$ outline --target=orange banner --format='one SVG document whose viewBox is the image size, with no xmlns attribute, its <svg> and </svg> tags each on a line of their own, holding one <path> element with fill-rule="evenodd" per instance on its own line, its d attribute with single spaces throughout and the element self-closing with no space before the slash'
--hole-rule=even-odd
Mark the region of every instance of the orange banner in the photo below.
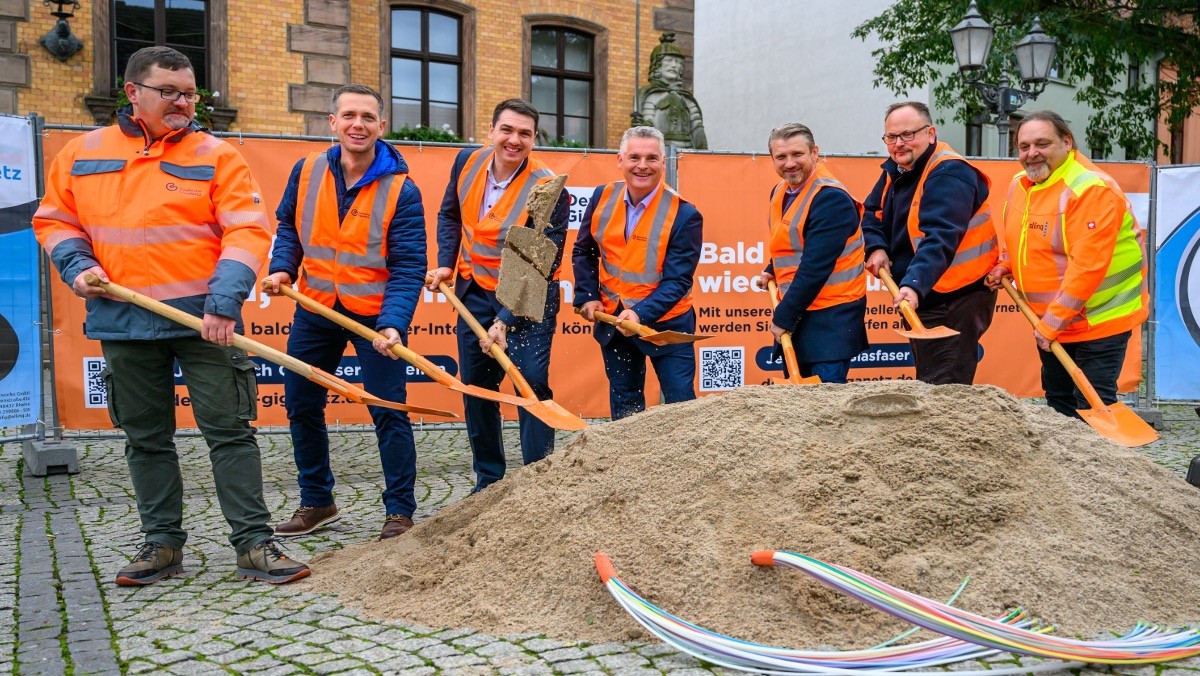
<svg viewBox="0 0 1200 676">
<path fill-rule="evenodd" d="M 705 215 L 705 254 L 697 273 L 696 300 L 701 330 L 717 337 L 698 344 L 703 373 L 697 382 L 700 393 L 723 391 L 734 382 L 752 384 L 764 381 L 776 366 L 764 362 L 769 347 L 767 298 L 759 294 L 751 279 L 762 271 L 768 190 L 777 180 L 768 157 L 687 154 L 678 161 L 681 193 Z M 574 291 L 569 256 L 586 202 L 595 186 L 621 178 L 612 152 L 568 151 L 539 153 L 554 171 L 567 174 L 573 208 L 561 282 L 563 293 L 551 363 L 551 384 L 556 402 L 585 417 L 608 417 L 608 389 L 597 344 L 590 335 L 591 326 L 570 311 Z M 99 343 L 83 337 L 84 305 L 63 283 L 51 284 L 54 313 L 56 383 L 61 424 L 72 429 L 110 429 L 99 372 L 102 367 Z M 1022 396 L 1038 394 L 1038 369 L 1029 327 L 1011 305 L 1000 304 L 996 322 L 985 337 L 979 381 L 996 384 Z M 229 138 L 248 161 L 273 215 L 293 165 L 306 154 L 329 147 L 320 142 Z M 409 336 L 409 346 L 457 376 L 456 315 L 442 295 L 424 291 Z M 437 214 L 457 148 L 400 146 L 413 179 L 422 190 L 428 234 L 430 268 L 435 264 Z M 247 301 L 243 314 L 247 337 L 278 349 L 285 349 L 294 307 L 292 302 L 255 293 Z M 871 360 L 876 364 L 904 358 L 908 343 L 890 330 L 897 318 L 875 280 L 871 280 L 868 323 L 872 343 Z M 268 362 L 259 367 L 259 425 L 286 426 L 281 370 Z M 409 368 L 409 403 L 462 412 L 461 396 L 434 383 L 414 369 Z M 860 199 L 877 179 L 879 158 L 832 158 L 829 165 Z M 1128 192 L 1146 192 L 1150 172 L 1144 165 L 1104 165 Z M 365 407 L 332 398 L 327 415 L 330 424 L 370 423 Z M 912 378 L 912 367 L 853 368 L 851 378 Z M 44 141 L 46 164 L 77 132 L 54 131 Z M 180 427 L 194 427 L 187 390 L 181 383 L 176 390 Z M 996 185 L 1006 185 L 1017 165 L 1007 162 L 984 162 Z M 339 375 L 352 382 L 361 382 L 352 350 L 345 356 Z M 647 382 L 647 401 L 658 401 L 658 390 L 652 375 Z M 1131 364 L 1140 353 L 1140 343 L 1130 348 Z M 515 409 L 504 406 L 505 417 L 515 418 Z M 993 198 L 995 209 L 1004 195 Z"/>
<path fill-rule="evenodd" d="M 762 383 L 782 367 L 771 362 L 772 342 L 767 332 L 770 320 L 769 300 L 756 279 L 765 264 L 769 192 L 780 181 L 769 156 L 685 153 L 678 160 L 679 192 L 704 214 L 705 246 L 696 280 L 696 310 L 700 314 L 697 332 L 716 336 L 700 344 L 699 390 L 706 390 L 706 355 L 715 390 L 726 389 L 737 361 L 744 361 L 743 379 L 746 384 Z M 1040 365 L 1030 325 L 1004 293 L 1000 294 L 993 323 L 981 342 L 982 357 L 975 382 L 997 385 L 1019 396 L 1041 396 Z M 913 379 L 915 373 L 907 340 L 893 331 L 902 325 L 887 291 L 878 280 L 868 275 L 868 305 L 866 319 L 870 348 L 852 363 L 850 380 Z M 879 178 L 884 157 L 830 157 L 825 162 L 857 200 L 863 201 Z M 1016 161 L 991 160 L 974 162 L 993 181 L 989 200 L 993 214 L 1000 214 L 1010 180 L 1020 168 Z M 1128 193 L 1145 193 L 1149 191 L 1150 169 L 1146 164 L 1107 163 L 1103 166 Z M 1141 338 L 1135 331 L 1121 377 L 1121 391 L 1135 391 L 1140 378 Z"/>
</svg>

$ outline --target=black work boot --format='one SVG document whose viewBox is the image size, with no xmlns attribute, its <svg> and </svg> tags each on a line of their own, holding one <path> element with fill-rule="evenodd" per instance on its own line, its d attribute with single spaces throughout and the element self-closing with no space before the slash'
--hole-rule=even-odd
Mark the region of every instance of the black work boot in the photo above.
<svg viewBox="0 0 1200 676">
<path fill-rule="evenodd" d="M 142 544 L 138 552 L 128 565 L 122 568 L 118 573 L 115 581 L 118 586 L 141 586 L 151 584 L 163 578 L 182 573 L 182 550 L 169 547 L 156 542 L 147 542 Z"/>
<path fill-rule="evenodd" d="M 282 551 L 279 540 L 273 536 L 263 540 L 245 553 L 237 556 L 237 576 L 242 579 L 263 581 L 273 584 L 285 584 L 309 576 L 311 572 L 307 565 L 290 558 Z"/>
</svg>

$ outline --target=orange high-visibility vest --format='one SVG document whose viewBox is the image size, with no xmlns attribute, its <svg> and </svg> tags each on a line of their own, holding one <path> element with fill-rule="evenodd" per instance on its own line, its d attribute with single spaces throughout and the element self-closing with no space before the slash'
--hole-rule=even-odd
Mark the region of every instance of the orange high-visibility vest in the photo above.
<svg viewBox="0 0 1200 676">
<path fill-rule="evenodd" d="M 298 287 L 301 293 L 331 308 L 339 298 L 346 308 L 359 315 L 373 316 L 380 313 L 389 273 L 386 264 L 388 232 L 407 174 L 388 174 L 360 189 L 344 219 L 340 220 L 335 181 L 325 152 L 309 154 L 302 166 L 297 193 L 296 226 L 304 253 Z"/>
<path fill-rule="evenodd" d="M 679 208 L 685 200 L 664 182 L 637 222 L 629 239 L 625 238 L 626 212 L 625 183 L 621 181 L 606 185 L 593 212 L 589 226 L 593 237 L 599 245 L 599 288 L 604 311 L 614 315 L 619 304 L 636 311 L 636 304 L 653 293 L 661 281 L 664 260 Z M 692 308 L 692 294 L 692 290 L 657 321 L 665 321 L 683 314 Z"/>
<path fill-rule="evenodd" d="M 787 184 L 781 181 L 772 192 L 770 214 L 770 252 L 780 300 L 790 286 L 802 262 L 804 251 L 804 229 L 813 200 L 823 188 L 837 188 L 850 195 L 844 186 L 823 163 L 819 163 L 814 171 L 800 187 L 800 191 L 785 213 L 783 205 Z M 831 274 L 817 296 L 807 309 L 816 310 L 864 298 L 866 291 L 864 244 L 861 225 L 848 237 Z M 854 200 L 859 223 L 863 212 L 862 204 Z"/>
<path fill-rule="evenodd" d="M 1149 305 L 1144 231 L 1138 226 L 1129 201 L 1113 179 L 1076 151 L 1071 152 L 1067 160 L 1042 183 L 1033 184 L 1022 171 L 1013 178 L 1003 212 L 1006 245 L 1005 264 L 1011 268 L 1016 286 L 1041 319 L 1036 329 L 1045 337 L 1067 343 L 1098 339 L 1129 331 L 1147 318 Z"/>
<path fill-rule="evenodd" d="M 997 264 L 999 253 L 999 243 L 996 230 L 986 199 L 969 221 L 966 231 L 947 270 L 932 288 L 942 294 L 961 288 L 982 278 Z M 914 252 L 925 235 L 920 229 L 919 207 L 926 179 L 936 166 L 946 161 L 961 161 L 971 167 L 990 188 L 990 179 L 945 143 L 939 141 L 935 146 L 933 153 L 926 164 L 915 190 L 908 215 L 907 228 Z M 887 194 L 891 180 L 887 174 L 883 194 Z M 882 211 L 876 211 L 877 217 L 882 219 Z"/>
<path fill-rule="evenodd" d="M 487 169 L 494 151 L 492 145 L 474 151 L 468 158 L 459 175 L 457 186 L 463 232 L 457 272 L 465 279 L 472 279 L 484 289 L 494 291 L 497 287 L 501 255 L 509 229 L 515 225 L 524 226 L 528 217 L 526 203 L 529 192 L 535 185 L 547 182 L 555 176 L 548 166 L 531 155 L 521 169 L 512 178 L 501 199 L 481 219 L 480 214 L 483 197 L 487 187 Z M 559 278 L 556 270 L 554 278 Z"/>
<path fill-rule="evenodd" d="M 219 260 L 230 259 L 243 263 L 257 274 L 264 264 L 273 229 L 260 201 L 257 184 L 246 185 L 245 162 L 227 143 L 208 134 L 190 131 L 173 132 L 158 142 L 149 145 L 144 137 L 127 135 L 117 124 L 92 131 L 71 141 L 55 159 L 47 175 L 48 191 L 32 221 L 37 237 L 51 256 L 57 246 L 72 240 L 88 240 L 92 252 L 111 279 L 150 298 L 161 301 L 208 295 L 210 282 Z"/>
</svg>

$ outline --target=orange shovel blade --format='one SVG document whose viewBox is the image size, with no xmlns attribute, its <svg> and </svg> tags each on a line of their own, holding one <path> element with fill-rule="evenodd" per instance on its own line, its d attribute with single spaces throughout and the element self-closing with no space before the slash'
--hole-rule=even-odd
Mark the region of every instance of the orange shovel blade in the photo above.
<svg viewBox="0 0 1200 676">
<path fill-rule="evenodd" d="M 1148 424 L 1122 402 L 1117 402 L 1102 408 L 1090 409 L 1081 409 L 1077 411 L 1086 423 L 1103 436 L 1121 445 L 1128 447 L 1139 447 L 1159 439 L 1158 433 Z"/>
<path fill-rule="evenodd" d="M 942 326 L 937 327 L 905 330 L 901 329 L 894 329 L 897 334 L 910 339 L 935 339 L 951 337 L 959 334 L 959 332 L 948 327 Z"/>
<path fill-rule="evenodd" d="M 567 431 L 578 431 L 588 428 L 588 423 L 579 417 L 571 413 L 552 400 L 536 400 L 522 399 L 520 405 L 527 411 L 552 428 Z"/>
<path fill-rule="evenodd" d="M 785 379 L 769 379 L 767 384 L 776 385 L 808 385 L 819 384 L 823 382 L 818 376 L 802 377 L 794 375 Z"/>
<path fill-rule="evenodd" d="M 376 406 L 412 413 L 457 419 L 461 417 L 452 412 L 436 409 L 410 405 L 377 398 L 364 392 L 358 396 L 358 402 L 365 405 Z"/>
</svg>

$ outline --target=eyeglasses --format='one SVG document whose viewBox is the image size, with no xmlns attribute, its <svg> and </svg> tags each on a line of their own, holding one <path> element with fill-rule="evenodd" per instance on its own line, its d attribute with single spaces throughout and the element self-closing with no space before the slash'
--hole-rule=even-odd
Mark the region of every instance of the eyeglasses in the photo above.
<svg viewBox="0 0 1200 676">
<path fill-rule="evenodd" d="M 137 86 L 157 91 L 163 99 L 173 102 L 177 101 L 182 97 L 188 104 L 195 104 L 201 99 L 201 95 L 197 92 L 187 93 L 178 91 L 172 88 L 160 88 L 136 82 L 132 82 Z"/>
<path fill-rule="evenodd" d="M 927 124 L 915 130 L 901 132 L 898 134 L 884 134 L 881 138 L 886 145 L 892 145 L 898 141 L 908 142 L 913 140 L 918 133 L 932 126 Z"/>
</svg>

